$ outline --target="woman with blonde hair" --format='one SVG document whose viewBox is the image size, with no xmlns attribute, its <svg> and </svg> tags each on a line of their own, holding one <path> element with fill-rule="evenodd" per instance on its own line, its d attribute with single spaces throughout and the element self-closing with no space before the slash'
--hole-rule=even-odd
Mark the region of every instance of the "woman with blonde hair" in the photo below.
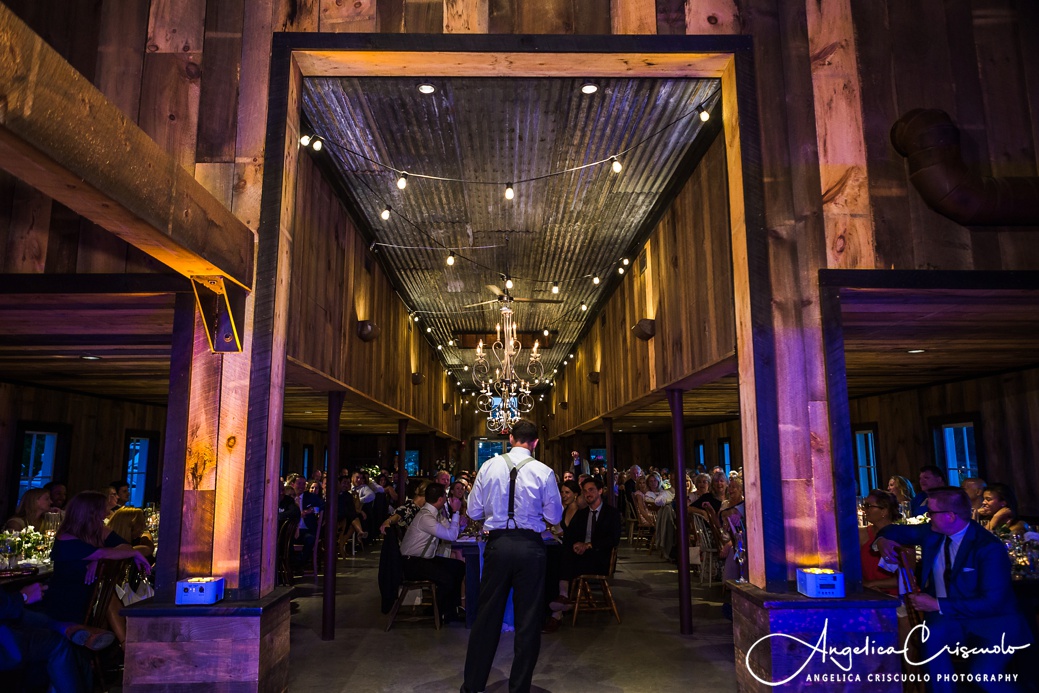
<svg viewBox="0 0 1039 693">
<path fill-rule="evenodd" d="M 890 477 L 887 486 L 887 492 L 895 496 L 899 504 L 911 502 L 915 494 L 912 483 L 906 478 L 902 476 L 895 475 Z"/>
<path fill-rule="evenodd" d="M 5 526 L 5 530 L 16 531 L 21 531 L 32 525 L 37 530 L 41 529 L 41 523 L 43 516 L 50 512 L 52 504 L 49 491 L 42 488 L 34 488 L 26 491 L 18 505 L 15 515 L 8 520 Z"/>
<path fill-rule="evenodd" d="M 122 537 L 136 550 L 146 557 L 151 558 L 154 553 L 154 541 L 147 529 L 147 525 L 143 510 L 131 507 L 123 507 L 116 511 L 108 521 L 109 530 Z"/>
</svg>

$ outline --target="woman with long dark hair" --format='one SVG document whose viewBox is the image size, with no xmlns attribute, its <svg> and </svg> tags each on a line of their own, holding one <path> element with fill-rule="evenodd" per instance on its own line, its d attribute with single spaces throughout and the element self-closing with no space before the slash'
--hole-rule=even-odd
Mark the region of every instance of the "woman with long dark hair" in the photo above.
<svg viewBox="0 0 1039 693">
<path fill-rule="evenodd" d="M 77 494 L 68 504 L 64 520 L 57 531 L 52 553 L 53 573 L 43 603 L 43 611 L 54 620 L 83 623 L 93 591 L 93 585 L 99 560 L 132 560 L 141 574 L 149 574 L 151 569 L 147 558 L 104 524 L 108 511 L 108 500 L 105 494 L 89 491 Z M 124 642 L 125 622 L 113 623 L 109 622 L 120 641 Z"/>
</svg>

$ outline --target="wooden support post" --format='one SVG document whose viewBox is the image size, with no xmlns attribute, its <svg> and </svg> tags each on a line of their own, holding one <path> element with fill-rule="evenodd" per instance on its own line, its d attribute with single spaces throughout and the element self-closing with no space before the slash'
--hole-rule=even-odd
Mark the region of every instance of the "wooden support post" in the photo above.
<svg viewBox="0 0 1039 693">
<path fill-rule="evenodd" d="M 335 636 L 335 609 L 336 565 L 338 549 L 336 539 L 338 506 L 338 488 L 331 485 L 338 484 L 340 464 L 339 453 L 340 431 L 340 417 L 346 393 L 339 391 L 328 392 L 328 465 L 325 478 L 326 502 L 324 510 L 325 515 L 324 536 L 326 549 L 324 567 L 322 626 L 322 640 L 333 640 Z"/>
<path fill-rule="evenodd" d="M 678 544 L 679 611 L 681 633 L 687 635 L 693 633 L 692 622 L 689 562 L 689 544 L 687 516 L 688 501 L 685 483 L 685 452 L 683 398 L 683 390 L 667 389 L 666 391 L 672 418 L 673 440 L 675 458 L 674 485 L 677 490 L 676 540 Z"/>
<path fill-rule="evenodd" d="M 617 503 L 617 498 L 613 491 L 613 480 L 615 477 L 614 463 L 615 457 L 615 443 L 612 417 L 603 417 L 603 422 L 605 434 L 606 460 L 604 480 L 607 491 L 607 502 L 612 506 L 616 507 Z"/>
<path fill-rule="evenodd" d="M 398 497 L 402 504 L 407 497 L 407 476 L 405 460 L 406 446 L 406 434 L 408 423 L 408 419 L 398 419 L 398 436 L 397 475 Z"/>
<path fill-rule="evenodd" d="M 156 601 L 173 602 L 178 574 L 181 538 L 181 518 L 184 495 L 184 475 L 187 456 L 188 420 L 191 367 L 194 339 L 195 302 L 192 294 L 180 293 L 175 302 L 170 365 L 170 380 L 167 413 L 167 438 L 165 446 L 160 504 L 163 520 L 160 524 L 155 574 L 156 582 Z"/>
</svg>

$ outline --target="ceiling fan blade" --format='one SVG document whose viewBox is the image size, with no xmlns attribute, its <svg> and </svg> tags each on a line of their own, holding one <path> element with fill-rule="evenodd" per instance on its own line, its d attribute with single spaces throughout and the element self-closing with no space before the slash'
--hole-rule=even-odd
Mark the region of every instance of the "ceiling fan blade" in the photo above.
<svg viewBox="0 0 1039 693">
<path fill-rule="evenodd" d="M 484 286 L 492 292 L 497 296 L 501 296 L 505 294 L 503 290 L 497 286 L 488 284 Z"/>
<path fill-rule="evenodd" d="M 469 308 L 498 303 L 498 299 L 494 299 L 490 300 L 477 303 L 465 305 L 464 308 Z"/>
<path fill-rule="evenodd" d="M 511 299 L 515 302 L 534 303 L 557 304 L 563 303 L 563 300 L 553 299 L 547 299 L 525 298 L 515 298 Z"/>
</svg>

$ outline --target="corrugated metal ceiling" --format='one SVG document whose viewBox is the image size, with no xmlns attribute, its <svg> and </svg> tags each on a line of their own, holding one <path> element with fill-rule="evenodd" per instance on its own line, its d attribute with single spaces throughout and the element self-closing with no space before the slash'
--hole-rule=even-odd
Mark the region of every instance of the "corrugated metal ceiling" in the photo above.
<svg viewBox="0 0 1039 693">
<path fill-rule="evenodd" d="M 580 90 L 586 79 L 432 79 L 436 92 L 422 95 L 413 79 L 305 79 L 303 112 L 326 146 L 317 156 L 331 156 L 358 220 L 365 226 L 407 303 L 431 329 L 430 340 L 443 346 L 444 365 L 463 380 L 462 365 L 472 363 L 473 352 L 447 345 L 459 333 L 492 332 L 499 317 L 498 304 L 472 305 L 497 298 L 488 285 L 502 287 L 506 271 L 516 283 L 512 293 L 517 299 L 555 300 L 559 303 L 515 303 L 520 330 L 553 330 L 556 346 L 544 354 L 548 372 L 564 360 L 594 311 L 581 312 L 581 302 L 593 307 L 610 285 L 606 280 L 638 236 L 703 124 L 693 111 L 698 105 L 713 106 L 719 87 L 716 80 L 597 79 L 598 93 L 587 95 Z M 614 175 L 608 162 L 559 175 L 549 174 L 603 160 L 622 152 L 623 172 Z M 398 190 L 394 170 L 410 172 L 406 190 Z M 505 200 L 504 186 L 514 181 L 515 200 Z M 458 256 L 453 267 L 445 265 L 449 250 Z M 379 215 L 388 205 L 394 211 L 386 222 Z M 554 281 L 562 288 L 557 296 L 550 292 Z M 605 280 L 597 286 L 591 280 L 597 274 Z"/>
</svg>

